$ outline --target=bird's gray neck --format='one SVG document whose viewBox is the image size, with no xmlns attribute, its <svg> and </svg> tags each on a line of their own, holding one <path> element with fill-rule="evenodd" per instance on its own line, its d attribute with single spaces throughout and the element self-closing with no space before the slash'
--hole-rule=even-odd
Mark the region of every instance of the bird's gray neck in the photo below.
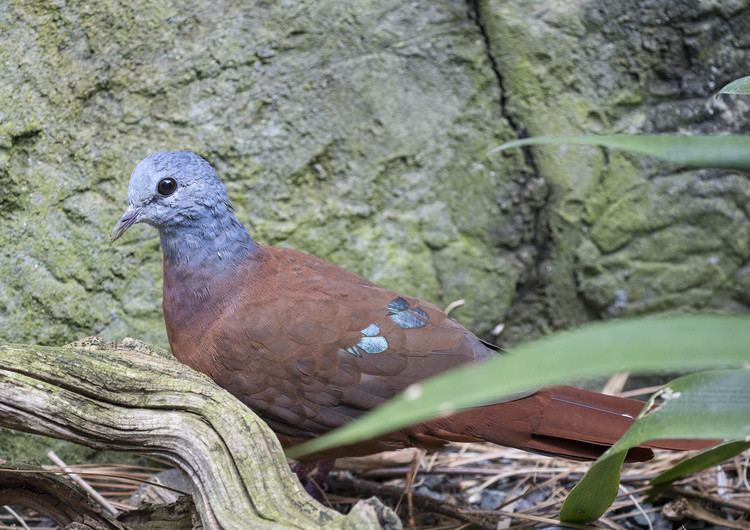
<svg viewBox="0 0 750 530">
<path fill-rule="evenodd" d="M 222 205 L 220 209 L 212 211 L 207 215 L 198 220 L 194 219 L 179 225 L 160 228 L 160 236 L 164 260 L 165 273 L 170 272 L 170 276 L 177 275 L 181 280 L 190 282 L 189 288 L 200 289 L 215 279 L 240 267 L 258 248 L 246 229 L 236 218 L 229 208 Z"/>
</svg>

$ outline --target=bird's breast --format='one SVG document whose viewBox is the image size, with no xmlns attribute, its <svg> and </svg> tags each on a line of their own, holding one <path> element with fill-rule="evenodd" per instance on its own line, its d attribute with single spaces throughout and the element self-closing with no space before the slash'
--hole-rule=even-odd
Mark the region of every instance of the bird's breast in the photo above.
<svg viewBox="0 0 750 530">
<path fill-rule="evenodd" d="M 203 278 L 182 274 L 164 272 L 163 309 L 166 329 L 172 353 L 180 361 L 195 369 L 215 378 L 217 369 L 214 365 L 216 357 L 213 353 L 213 346 L 209 339 L 213 326 L 220 317 L 226 305 L 231 302 L 232 294 L 230 290 L 223 288 L 217 278 Z"/>
<path fill-rule="evenodd" d="M 262 252 L 258 251 L 252 257 L 235 267 L 219 270 L 192 264 L 176 266 L 165 259 L 164 266 L 163 309 L 166 328 L 172 352 L 178 360 L 197 370 L 207 374 L 220 384 L 225 377 L 227 356 L 230 355 L 226 337 L 246 336 L 251 330 L 245 324 L 246 320 L 255 321 L 255 314 L 263 304 L 253 304 L 259 292 L 269 289 L 275 284 L 268 278 L 273 276 L 273 270 Z M 247 356 L 253 352 L 243 351 Z"/>
</svg>

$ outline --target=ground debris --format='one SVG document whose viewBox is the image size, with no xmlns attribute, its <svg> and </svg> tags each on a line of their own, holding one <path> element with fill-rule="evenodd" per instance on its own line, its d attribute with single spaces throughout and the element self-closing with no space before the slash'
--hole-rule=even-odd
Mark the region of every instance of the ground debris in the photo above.
<svg viewBox="0 0 750 530">
<path fill-rule="evenodd" d="M 342 459 L 328 478 L 323 502 L 345 513 L 360 499 L 376 496 L 398 512 L 407 529 L 511 529 L 552 528 L 566 526 L 582 529 L 628 530 L 633 529 L 666 530 L 710 530 L 721 528 L 750 530 L 750 488 L 747 483 L 750 455 L 746 454 L 677 482 L 653 500 L 647 498 L 648 481 L 686 457 L 684 453 L 657 451 L 654 460 L 626 465 L 623 469 L 621 494 L 606 514 L 594 525 L 565 525 L 558 520 L 560 507 L 567 494 L 588 468 L 588 464 L 546 457 L 486 444 L 455 444 L 438 453 L 428 454 L 418 450 L 398 451 L 360 459 Z M 105 465 L 83 464 L 69 466 L 119 509 L 127 512 L 143 508 L 143 503 L 175 502 L 187 487 L 159 465 L 150 468 L 117 464 Z M 12 506 L 13 511 L 22 517 L 29 528 L 52 530 L 52 522 L 22 506 Z M 10 512 L 0 509 L 0 528 L 23 528 Z"/>
</svg>

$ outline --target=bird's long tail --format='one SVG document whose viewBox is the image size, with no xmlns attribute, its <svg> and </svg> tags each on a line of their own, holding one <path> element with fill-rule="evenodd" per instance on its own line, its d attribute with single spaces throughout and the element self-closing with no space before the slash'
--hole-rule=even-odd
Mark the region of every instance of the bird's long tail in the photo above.
<svg viewBox="0 0 750 530">
<path fill-rule="evenodd" d="M 595 459 L 622 436 L 640 412 L 644 405 L 641 401 L 611 396 L 567 386 L 557 386 L 543 389 L 531 395 L 514 400 L 464 411 L 449 417 L 430 423 L 432 432 L 436 435 L 460 441 L 480 440 L 540 453 L 577 459 Z M 703 449 L 715 445 L 717 440 L 658 440 L 630 450 L 628 457 L 629 461 L 649 460 L 653 455 L 650 448 L 681 450 Z"/>
</svg>

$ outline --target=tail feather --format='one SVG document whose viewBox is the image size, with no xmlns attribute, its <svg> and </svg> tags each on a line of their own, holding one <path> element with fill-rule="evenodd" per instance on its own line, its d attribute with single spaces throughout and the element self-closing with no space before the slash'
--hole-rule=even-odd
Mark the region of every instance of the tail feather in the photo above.
<svg viewBox="0 0 750 530">
<path fill-rule="evenodd" d="M 436 422 L 440 431 L 461 434 L 460 440 L 471 438 L 545 454 L 588 460 L 597 458 L 622 436 L 643 408 L 643 402 L 598 393 L 566 386 L 556 386 L 547 388 L 519 399 L 464 411 Z M 681 450 L 703 449 L 717 444 L 715 440 L 658 440 L 630 450 L 627 457 L 627 461 L 641 461 L 650 459 L 653 455 L 650 448 Z"/>
</svg>

